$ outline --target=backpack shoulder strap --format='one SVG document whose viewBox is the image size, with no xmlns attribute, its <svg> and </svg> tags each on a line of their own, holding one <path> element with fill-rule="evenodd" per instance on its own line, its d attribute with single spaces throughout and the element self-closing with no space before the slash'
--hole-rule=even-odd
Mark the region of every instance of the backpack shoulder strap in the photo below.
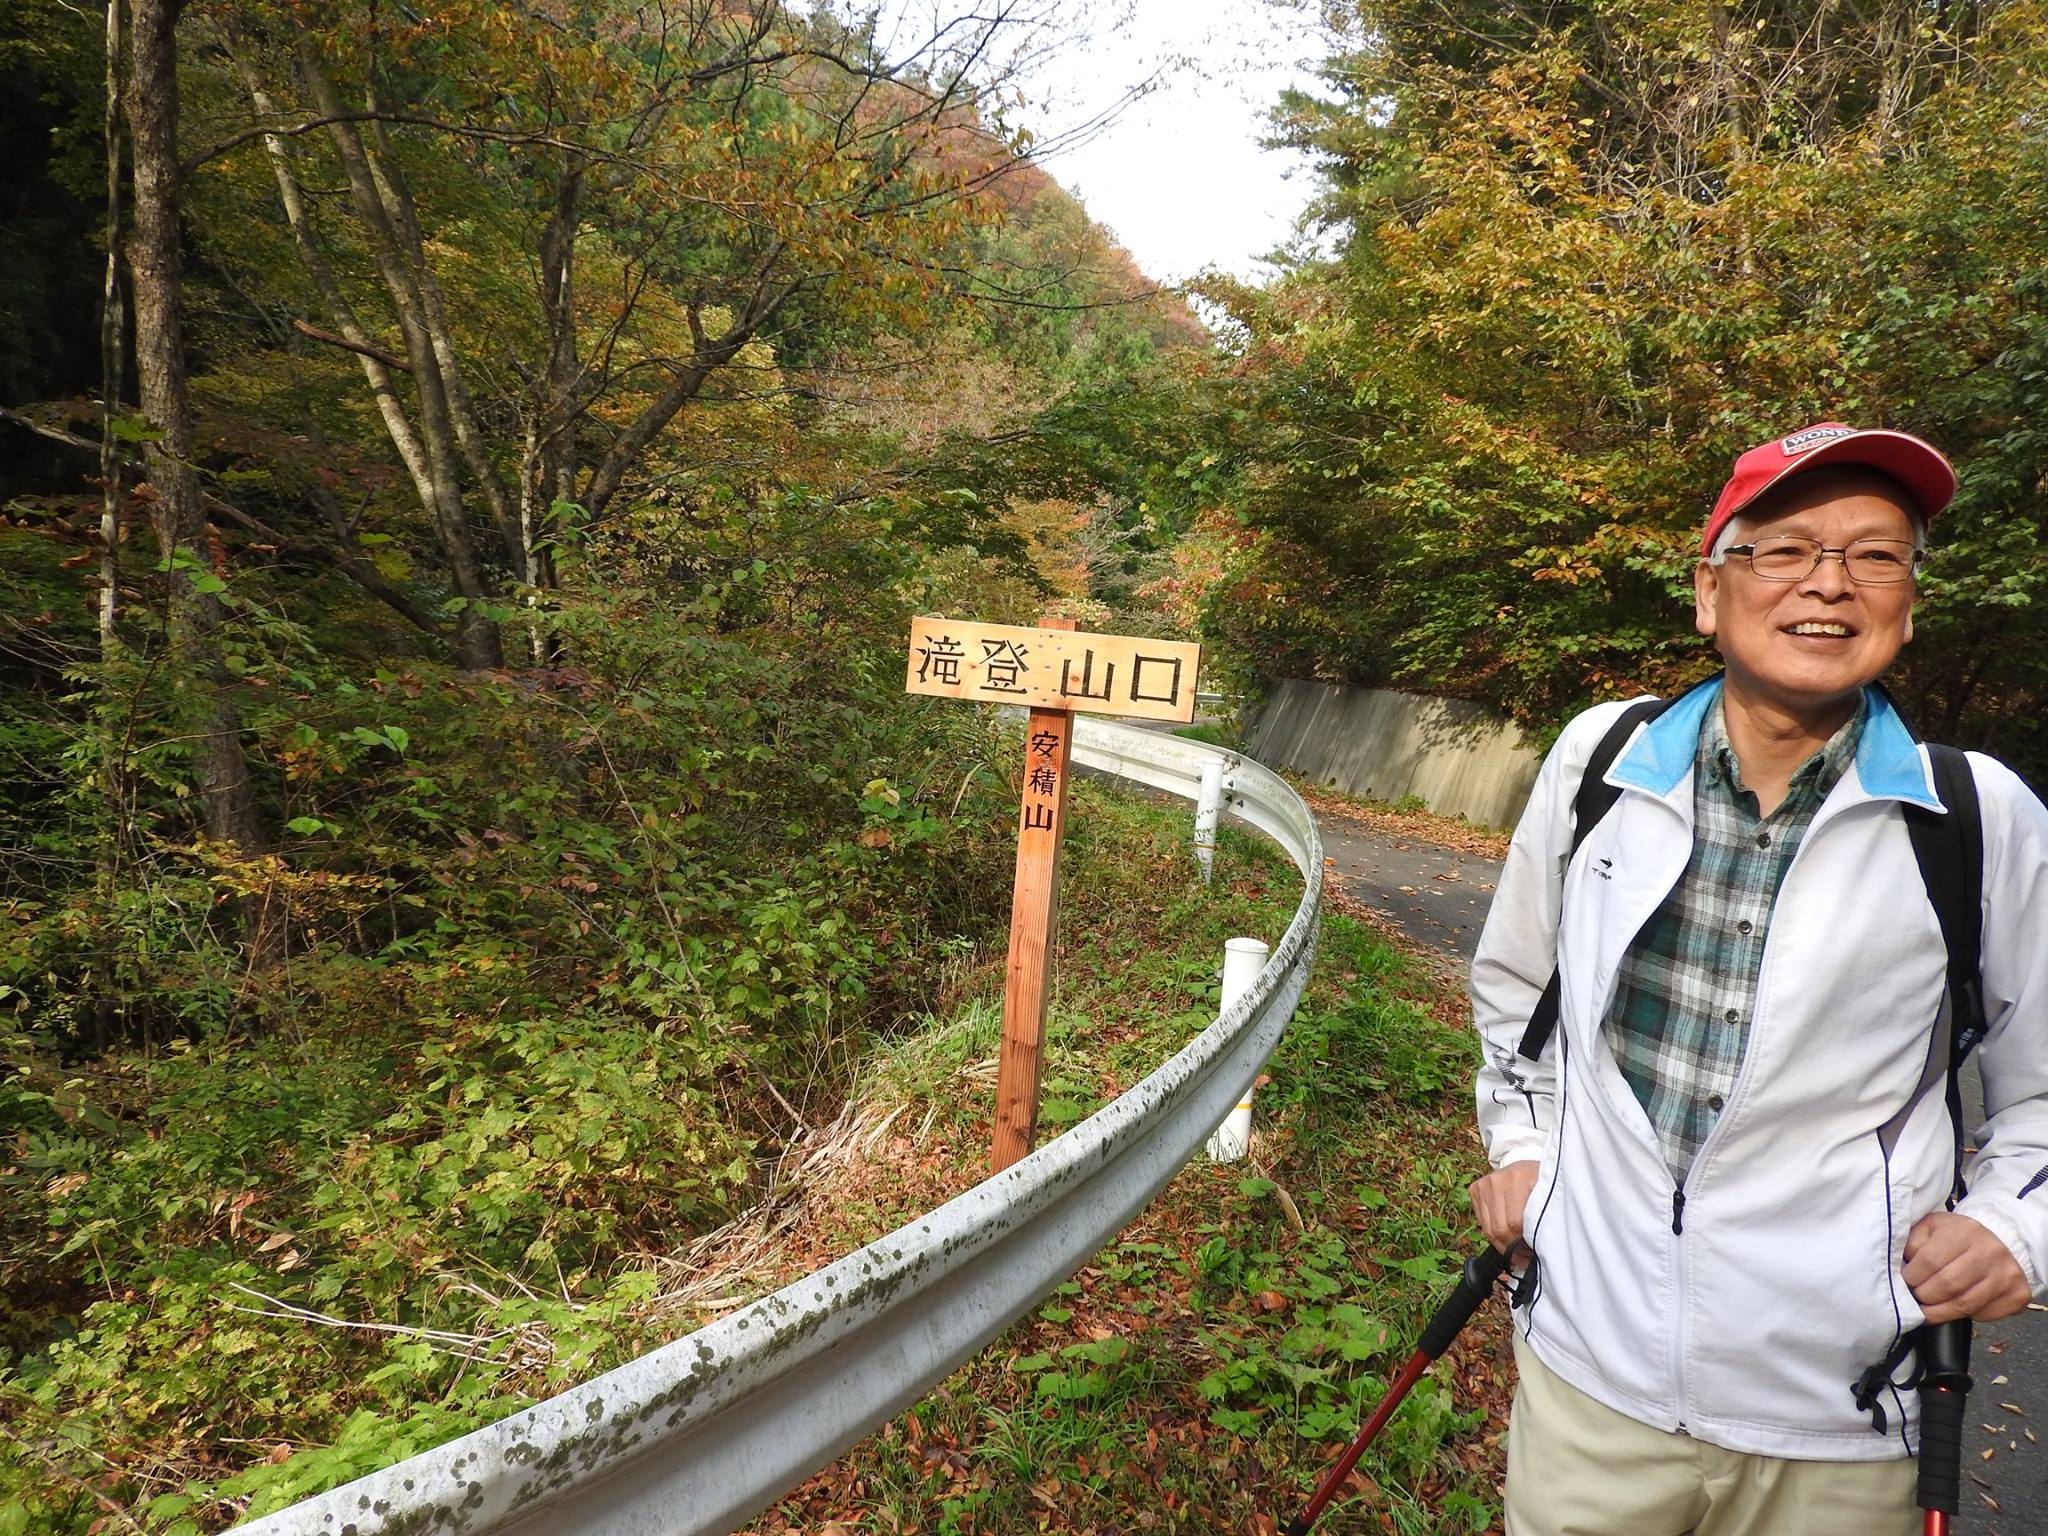
<svg viewBox="0 0 2048 1536">
<path fill-rule="evenodd" d="M 1948 985 L 1954 1024 L 1953 1060 L 1958 1064 L 1980 1041 L 1986 1025 L 1981 992 L 1982 894 L 1984 847 L 1981 812 L 1975 780 L 1963 751 L 1931 742 L 1926 745 L 1933 770 L 1935 790 L 1947 814 L 1937 814 L 1917 806 L 1904 807 L 1913 850 L 1947 950 Z"/>
<path fill-rule="evenodd" d="M 1983 832 L 1977 787 L 1965 753 L 1952 747 L 1931 743 L 1927 745 L 1937 795 L 1947 812 L 1940 815 L 1918 806 L 1904 806 L 1909 835 L 1927 895 L 1936 915 L 1947 953 L 1948 1040 L 1946 1098 L 1956 1142 L 1954 1196 L 1963 1194 L 1962 1168 L 1964 1133 L 1959 1068 L 1988 1030 L 1981 985 Z"/>
<path fill-rule="evenodd" d="M 1651 698 L 1637 701 L 1628 706 L 1604 735 L 1589 757 L 1574 799 L 1574 827 L 1571 853 L 1574 857 L 1592 830 L 1619 799 L 1620 790 L 1605 778 L 1637 727 L 1663 714 L 1673 700 Z"/>
<path fill-rule="evenodd" d="M 1586 764 L 1573 799 L 1573 833 L 1567 868 L 1594 827 L 1602 820 L 1619 798 L 1620 790 L 1606 782 L 1606 775 L 1638 727 L 1661 714 L 1674 701 L 1663 699 L 1643 699 L 1632 704 L 1620 714 L 1597 743 Z M 1517 1050 L 1527 1060 L 1538 1060 L 1557 1023 L 1561 985 L 1561 974 L 1555 968 L 1529 1020 Z"/>
</svg>

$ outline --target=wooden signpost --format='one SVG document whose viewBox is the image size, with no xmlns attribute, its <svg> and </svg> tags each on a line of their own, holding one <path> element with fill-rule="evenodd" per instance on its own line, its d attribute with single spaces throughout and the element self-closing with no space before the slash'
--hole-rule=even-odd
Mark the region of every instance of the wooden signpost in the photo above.
<svg viewBox="0 0 2048 1536">
<path fill-rule="evenodd" d="M 1049 620 L 1039 627 L 989 625 L 914 618 L 905 688 L 911 693 L 1027 706 L 1023 783 L 991 1164 L 997 1172 L 1030 1152 L 1037 1118 L 1043 1026 L 1049 981 L 1074 710 L 1184 723 L 1193 720 L 1199 648 L 1192 644 L 1078 632 L 1068 620 Z"/>
</svg>

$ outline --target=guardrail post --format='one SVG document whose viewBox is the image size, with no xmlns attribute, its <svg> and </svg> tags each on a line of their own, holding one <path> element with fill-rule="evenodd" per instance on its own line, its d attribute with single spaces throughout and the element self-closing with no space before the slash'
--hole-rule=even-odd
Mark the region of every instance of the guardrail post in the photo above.
<svg viewBox="0 0 2048 1536">
<path fill-rule="evenodd" d="M 1211 882 L 1216 844 L 1216 831 L 1221 807 L 1224 765 L 1221 759 L 1212 758 L 1204 763 L 1196 807 L 1194 834 L 1194 848 L 1204 885 Z"/>
<path fill-rule="evenodd" d="M 1226 1012 L 1252 988 L 1265 966 L 1269 951 L 1267 943 L 1254 938 L 1240 937 L 1227 940 L 1222 979 L 1220 1012 Z M 1240 1100 L 1208 1140 L 1205 1151 L 1212 1161 L 1229 1163 L 1245 1156 L 1249 1148 L 1253 1088 L 1248 1083 Z"/>
</svg>

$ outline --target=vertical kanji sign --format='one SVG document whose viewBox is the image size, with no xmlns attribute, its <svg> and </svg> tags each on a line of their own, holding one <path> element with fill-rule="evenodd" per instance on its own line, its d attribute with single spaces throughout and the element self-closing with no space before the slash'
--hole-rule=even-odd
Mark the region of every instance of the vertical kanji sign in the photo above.
<svg viewBox="0 0 2048 1536">
<path fill-rule="evenodd" d="M 1034 707 L 1029 710 L 1025 738 L 1025 756 L 991 1158 L 991 1171 L 999 1171 L 1029 1153 L 1035 1136 L 1042 1058 L 1042 1041 L 1058 895 L 1059 861 L 1065 819 L 1073 717 L 1067 709 Z"/>
<path fill-rule="evenodd" d="M 911 693 L 1027 705 L 1017 856 L 991 1161 L 997 1172 L 1030 1152 L 1037 1121 L 1042 1039 L 1050 971 L 1075 710 L 1186 723 L 1193 718 L 1199 648 L 1191 644 L 1076 632 L 1071 621 L 1049 620 L 1037 628 L 971 624 L 921 618 L 913 620 L 906 688 Z"/>
</svg>

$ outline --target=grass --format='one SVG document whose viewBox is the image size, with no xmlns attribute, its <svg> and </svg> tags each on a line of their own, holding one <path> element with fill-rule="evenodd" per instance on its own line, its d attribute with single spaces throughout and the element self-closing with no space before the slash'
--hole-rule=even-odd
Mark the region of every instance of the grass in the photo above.
<svg viewBox="0 0 2048 1536">
<path fill-rule="evenodd" d="M 1252 1158 L 1226 1168 L 1197 1157 L 1138 1221 L 949 1382 L 758 1520 L 753 1532 L 989 1533 L 1276 1532 L 1298 1511 L 1322 1470 L 1368 1412 L 1477 1236 L 1466 1218 L 1463 1188 L 1483 1168 L 1468 1110 L 1472 1039 L 1457 1021 L 1463 1003 L 1368 928 L 1327 916 L 1317 976 L 1260 1088 Z M 1226 832 L 1213 891 L 1191 886 L 1182 870 L 1186 818 L 1098 787 L 1076 820 L 1045 1080 L 1047 1133 L 1130 1086 L 1213 1017 L 1222 940 L 1239 932 L 1276 940 L 1298 899 L 1298 879 L 1275 849 Z M 1492 1309 L 1406 1403 L 1318 1531 L 1428 1534 L 1496 1529 L 1501 1426 L 1510 1374 L 1503 1322 Z M 876 1064 L 868 1090 L 919 1125 L 895 1159 L 918 1164 L 949 1156 L 964 1180 L 983 1156 L 995 1015 L 986 998 L 972 1000 Z M 887 1216 L 872 1208 L 840 1233 L 850 1243 Z"/>
</svg>

